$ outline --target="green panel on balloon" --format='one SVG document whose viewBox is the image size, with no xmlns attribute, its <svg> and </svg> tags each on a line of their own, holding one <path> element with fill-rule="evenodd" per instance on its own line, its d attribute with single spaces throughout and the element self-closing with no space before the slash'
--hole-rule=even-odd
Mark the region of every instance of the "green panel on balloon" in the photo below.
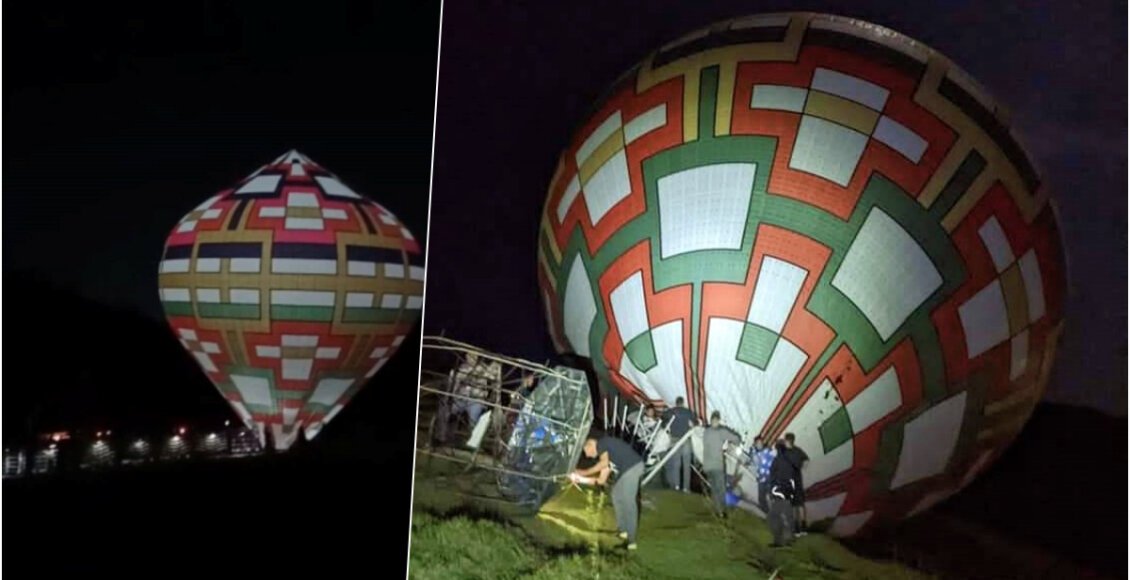
<svg viewBox="0 0 1130 580">
<path fill-rule="evenodd" d="M 717 104 L 720 67 L 714 66 L 703 70 L 700 76 L 699 112 L 698 119 L 699 127 L 698 132 L 700 140 L 713 137 L 715 132 L 714 121 Z"/>
<path fill-rule="evenodd" d="M 777 334 L 759 325 L 748 323 L 744 326 L 738 351 L 737 359 L 761 369 L 765 369 L 772 355 L 779 338 Z"/>
<path fill-rule="evenodd" d="M 626 346 L 626 351 L 629 358 L 635 367 L 643 372 L 647 372 L 657 364 L 653 341 L 650 332 L 645 332 L 629 342 Z"/>
<path fill-rule="evenodd" d="M 852 436 L 852 429 L 849 416 L 845 407 L 842 407 L 831 415 L 819 428 L 819 430 L 825 454 L 830 452 L 849 440 Z"/>
<path fill-rule="evenodd" d="M 889 490 L 891 480 L 898 465 L 901 448 L 903 444 L 903 437 L 906 420 L 899 420 L 891 423 L 882 431 L 878 448 L 878 455 L 871 469 L 873 475 L 871 486 L 873 493 L 881 493 Z"/>
<path fill-rule="evenodd" d="M 163 302 L 164 309 L 167 315 L 172 316 L 191 316 L 194 314 L 191 302 Z"/>
<path fill-rule="evenodd" d="M 260 306 L 256 304 L 227 304 L 205 303 L 198 303 L 197 307 L 201 318 L 240 319 L 259 319 L 261 312 Z"/>
<path fill-rule="evenodd" d="M 309 306 L 276 306 L 270 307 L 271 317 L 274 320 L 298 321 L 319 322 L 332 322 L 334 311 L 333 307 Z"/>
</svg>

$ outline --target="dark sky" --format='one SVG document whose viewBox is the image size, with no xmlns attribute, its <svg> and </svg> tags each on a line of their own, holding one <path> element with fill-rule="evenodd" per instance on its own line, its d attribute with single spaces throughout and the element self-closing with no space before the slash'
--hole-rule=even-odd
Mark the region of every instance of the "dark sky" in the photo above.
<svg viewBox="0 0 1130 580">
<path fill-rule="evenodd" d="M 158 261 L 166 235 L 187 211 L 293 147 L 304 152 L 357 190 L 388 207 L 421 239 L 425 238 L 435 70 L 437 5 L 354 2 L 341 8 L 296 12 L 248 3 L 201 2 L 190 10 L 166 13 L 158 8 L 118 8 L 101 2 L 56 9 L 29 2 L 9 12 L 11 46 L 4 79 L 5 154 L 3 161 L 3 267 L 5 272 L 35 267 L 104 303 L 138 309 L 154 317 L 161 316 L 156 287 Z M 389 23 L 397 23 L 403 37 L 385 35 Z"/>
<path fill-rule="evenodd" d="M 646 2 L 539 2 L 523 8 L 508 2 L 448 2 L 444 15 L 425 332 L 440 332 L 519 356 L 541 359 L 552 353 L 537 292 L 535 247 L 538 218 L 558 155 L 592 103 L 616 77 L 655 48 L 701 25 L 755 12 L 806 10 L 853 16 L 896 29 L 948 55 L 1012 109 L 1014 123 L 1058 199 L 1070 270 L 1067 329 L 1048 398 L 1126 416 L 1126 312 L 1127 183 L 1126 4 L 1120 1 L 1069 2 L 1044 0 L 1019 3 L 974 1 L 768 2 L 666 0 Z"/>
<path fill-rule="evenodd" d="M 168 341 L 157 290 L 157 269 L 165 238 L 185 213 L 293 147 L 304 152 L 352 187 L 393 211 L 422 242 L 426 236 L 439 2 L 352 2 L 297 10 L 277 3 L 208 1 L 177 5 L 155 2 L 141 4 L 29 2 L 7 6 L 4 89 L 3 250 L 7 343 L 3 352 L 8 361 L 49 359 L 62 366 L 45 378 L 5 383 L 5 409 L 29 405 L 86 406 L 90 389 L 114 391 L 96 394 L 106 408 L 123 403 L 196 410 L 198 398 L 221 411 L 226 407 L 218 394 L 199 381 L 174 380 L 180 359 L 130 360 L 168 354 L 161 346 L 146 350 L 129 345 Z M 90 358 L 92 336 L 107 345 L 114 331 L 104 321 L 116 311 L 133 311 L 160 323 L 148 326 L 123 313 L 121 328 L 140 334 L 123 340 L 100 361 Z M 23 373 L 48 373 L 41 365 L 7 366 L 5 380 Z M 409 387 L 414 383 L 418 350 L 405 348 L 412 376 L 400 381 Z M 43 279 L 63 289 L 36 295 Z M 107 380 L 94 387 L 73 377 L 99 377 Z M 45 383 L 69 382 L 62 390 L 49 391 Z M 401 386 L 409 408 L 415 392 Z"/>
</svg>

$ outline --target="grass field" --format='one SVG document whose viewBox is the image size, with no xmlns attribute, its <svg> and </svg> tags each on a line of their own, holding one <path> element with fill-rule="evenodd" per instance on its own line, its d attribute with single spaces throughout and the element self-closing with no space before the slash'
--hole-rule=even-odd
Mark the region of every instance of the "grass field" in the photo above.
<svg viewBox="0 0 1130 580">
<path fill-rule="evenodd" d="M 712 515 L 705 497 L 662 490 L 646 490 L 643 496 L 638 551 L 629 553 L 618 547 L 613 513 L 607 494 L 571 487 L 564 488 L 535 514 L 523 513 L 488 499 L 492 482 L 487 474 L 463 473 L 452 467 L 418 461 L 409 577 L 422 580 L 456 578 L 536 578 L 547 579 L 576 578 L 723 579 L 776 578 L 780 580 L 827 578 L 875 579 L 919 579 L 928 577 L 897 564 L 875 562 L 855 555 L 831 538 L 816 533 L 799 539 L 790 549 L 769 549 L 770 533 L 762 520 L 744 511 L 736 511 L 725 521 Z"/>
</svg>

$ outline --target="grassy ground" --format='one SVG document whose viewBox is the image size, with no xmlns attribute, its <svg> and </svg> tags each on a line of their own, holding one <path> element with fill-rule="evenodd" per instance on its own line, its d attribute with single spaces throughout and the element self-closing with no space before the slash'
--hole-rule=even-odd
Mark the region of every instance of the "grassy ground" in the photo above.
<svg viewBox="0 0 1130 580">
<path fill-rule="evenodd" d="M 768 548 L 771 537 L 762 519 L 737 510 L 726 521 L 712 516 L 706 498 L 663 490 L 644 491 L 638 550 L 631 554 L 618 547 L 613 512 L 606 494 L 567 487 L 546 503 L 538 514 L 523 513 L 488 499 L 492 481 L 482 474 L 463 474 L 455 467 L 420 462 L 417 474 L 409 577 L 420 579 L 473 578 L 650 578 L 741 579 L 773 577 L 782 580 L 819 578 L 886 579 L 918 579 L 926 576 L 896 564 L 874 562 L 855 555 L 831 538 L 816 533 L 800 539 L 791 548 L 776 550 Z"/>
</svg>

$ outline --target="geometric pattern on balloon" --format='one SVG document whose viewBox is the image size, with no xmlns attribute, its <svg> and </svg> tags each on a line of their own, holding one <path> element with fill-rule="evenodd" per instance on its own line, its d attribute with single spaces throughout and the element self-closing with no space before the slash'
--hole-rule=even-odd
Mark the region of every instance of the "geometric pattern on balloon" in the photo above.
<svg viewBox="0 0 1130 580">
<path fill-rule="evenodd" d="M 749 438 L 794 432 L 812 459 L 805 478 L 809 501 L 834 534 L 850 535 L 918 513 L 958 490 L 984 470 L 1017 435 L 1046 387 L 1062 325 L 1066 273 L 1054 205 L 1000 105 L 946 57 L 901 34 L 866 22 L 821 14 L 789 13 L 740 18 L 698 30 L 653 52 L 618 80 L 574 134 L 551 180 L 539 227 L 537 272 L 551 337 L 558 350 L 590 357 L 604 390 L 662 406 L 682 395 L 701 417 L 718 409 L 726 422 Z"/>
<path fill-rule="evenodd" d="M 420 314 L 424 273 L 419 244 L 403 224 L 383 206 L 356 193 L 337 177 L 298 151 L 290 151 L 209 199 L 182 218 L 167 239 L 159 270 L 160 298 L 173 331 L 242 420 L 263 437 L 269 433 L 277 449 L 289 448 L 301 432 L 312 439 L 395 353 Z"/>
</svg>

